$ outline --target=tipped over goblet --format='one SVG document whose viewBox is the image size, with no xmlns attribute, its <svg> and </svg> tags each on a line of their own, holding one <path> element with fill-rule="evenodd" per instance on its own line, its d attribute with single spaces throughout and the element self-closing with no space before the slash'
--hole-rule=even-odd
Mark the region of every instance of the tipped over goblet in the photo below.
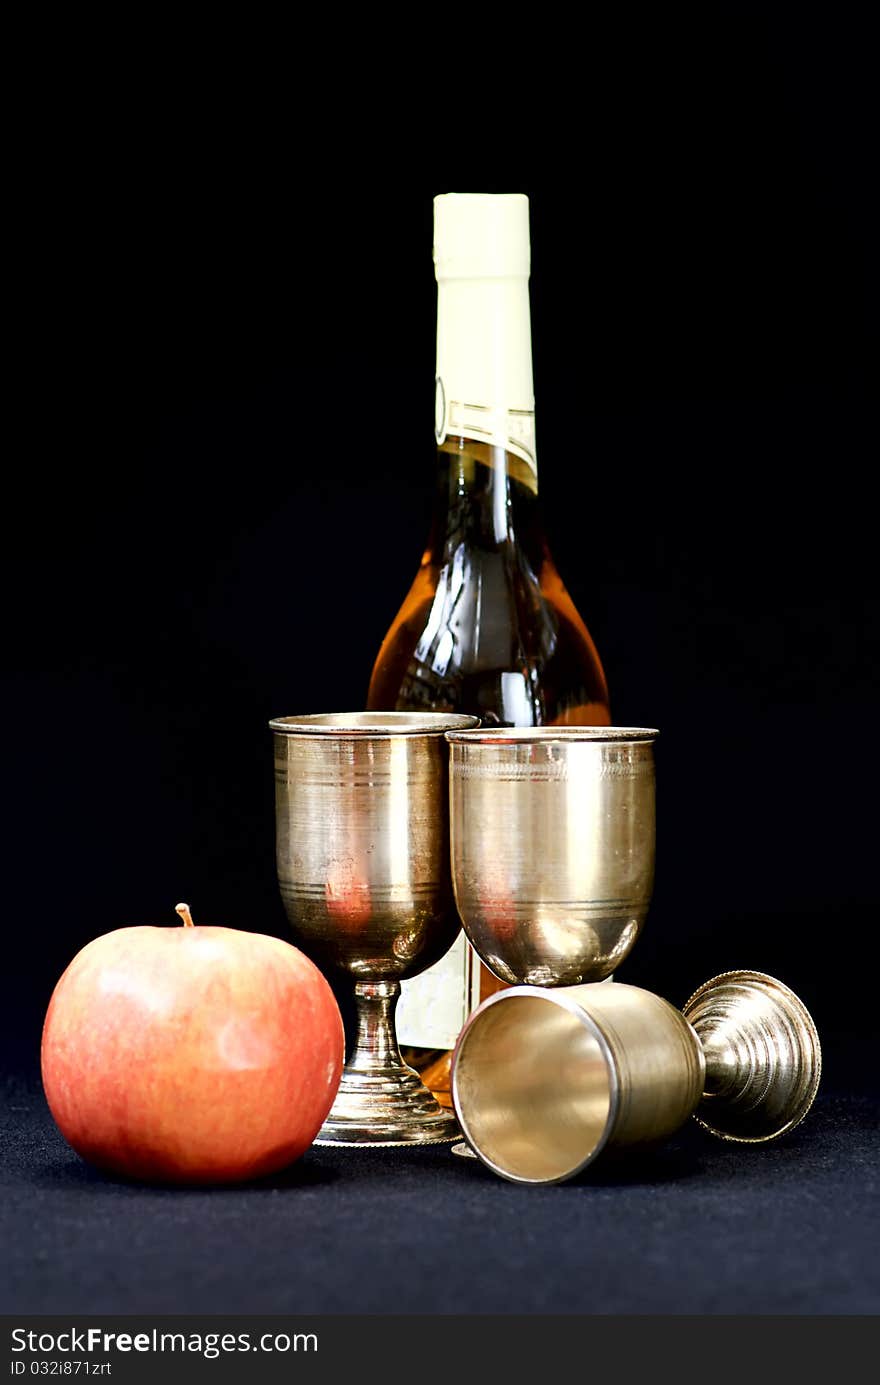
<svg viewBox="0 0 880 1385">
<path fill-rule="evenodd" d="M 747 1144 L 768 1142 L 793 1129 L 809 1113 L 821 1076 L 821 1049 L 813 1021 L 802 1001 L 777 979 L 751 970 L 718 975 L 700 987 L 681 1012 L 653 993 L 630 985 L 585 985 L 569 988 L 512 987 L 489 998 L 470 1016 L 458 1040 L 451 1069 L 454 1108 L 470 1147 L 490 1169 L 511 1181 L 526 1184 L 559 1183 L 583 1171 L 605 1151 L 652 1145 L 675 1132 L 692 1113 L 703 1127 L 723 1139 Z"/>
<path fill-rule="evenodd" d="M 448 815 L 448 752 L 443 733 L 477 725 L 475 717 L 438 713 L 372 712 L 285 717 L 272 720 L 275 749 L 277 871 L 284 908 L 298 942 L 325 968 L 341 969 L 353 979 L 357 1017 L 356 1046 L 345 1066 L 337 1098 L 315 1142 L 350 1145 L 419 1144 L 456 1139 L 459 1133 L 453 1113 L 442 1108 L 401 1058 L 393 1026 L 401 979 L 416 975 L 439 959 L 456 939 L 460 925 L 453 906 L 449 862 Z"/>
</svg>

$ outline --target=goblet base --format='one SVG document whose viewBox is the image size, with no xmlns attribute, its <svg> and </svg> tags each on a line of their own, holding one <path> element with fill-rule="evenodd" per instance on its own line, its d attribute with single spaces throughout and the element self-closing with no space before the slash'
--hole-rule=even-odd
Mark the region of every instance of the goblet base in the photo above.
<svg viewBox="0 0 880 1385">
<path fill-rule="evenodd" d="M 315 1144 L 362 1147 L 419 1145 L 451 1142 L 460 1138 L 460 1129 L 453 1113 L 441 1107 L 412 1070 L 396 1067 L 388 1071 L 344 1070 L 338 1093 L 330 1113 L 316 1136 Z"/>
<path fill-rule="evenodd" d="M 764 1143 L 795 1128 L 808 1113 L 815 1097 L 821 1074 L 821 1048 L 812 1018 L 801 1000 L 786 985 L 763 973 L 739 969 L 716 976 L 699 988 L 682 1010 L 701 1042 L 706 1061 L 706 1090 L 694 1116 L 700 1125 L 721 1139 L 742 1143 Z"/>
</svg>

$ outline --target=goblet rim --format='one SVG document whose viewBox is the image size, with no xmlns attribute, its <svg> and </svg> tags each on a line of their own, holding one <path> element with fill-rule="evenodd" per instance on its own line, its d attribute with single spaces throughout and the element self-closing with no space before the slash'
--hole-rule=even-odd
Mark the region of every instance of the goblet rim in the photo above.
<svg viewBox="0 0 880 1385">
<path fill-rule="evenodd" d="M 446 733 L 446 739 L 452 744 L 469 745 L 544 744 L 577 742 L 618 743 L 652 743 L 660 734 L 659 729 L 642 727 L 592 727 L 588 726 L 496 727 L 490 728 L 477 726 L 469 729 L 451 730 Z"/>
<path fill-rule="evenodd" d="M 542 987 L 519 983 L 487 998 L 469 1017 L 460 1034 L 454 1050 L 451 1068 L 451 1088 L 454 1110 L 465 1139 L 479 1159 L 496 1174 L 508 1181 L 527 1186 L 543 1186 L 560 1184 L 576 1177 L 592 1165 L 608 1144 L 620 1114 L 621 1100 L 620 1076 L 613 1049 L 606 1034 L 593 1015 L 565 992 L 567 988 Z M 601 1134 L 587 1154 L 579 1162 L 556 1174 L 534 1177 L 521 1174 L 498 1163 L 479 1147 L 471 1125 L 463 1111 L 459 1086 L 460 1065 L 467 1046 L 468 1036 L 481 1016 L 496 1004 L 507 1003 L 516 998 L 525 998 L 550 1003 L 567 1012 L 595 1040 L 605 1065 L 609 1102 L 605 1123 Z"/>
<path fill-rule="evenodd" d="M 277 733 L 289 735 L 359 739 L 389 739 L 405 736 L 442 736 L 448 732 L 479 727 L 479 718 L 467 714 L 434 712 L 388 711 L 325 712 L 271 718 L 268 724 L 270 729 Z"/>
</svg>

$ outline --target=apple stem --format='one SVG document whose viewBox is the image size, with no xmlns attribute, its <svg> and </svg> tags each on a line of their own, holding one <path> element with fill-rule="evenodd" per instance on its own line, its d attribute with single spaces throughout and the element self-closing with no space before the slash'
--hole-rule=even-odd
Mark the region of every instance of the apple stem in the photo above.
<svg viewBox="0 0 880 1385">
<path fill-rule="evenodd" d="M 182 902 L 175 905 L 175 910 L 183 920 L 184 926 L 189 927 L 194 927 L 194 923 L 189 905 Z"/>
</svg>

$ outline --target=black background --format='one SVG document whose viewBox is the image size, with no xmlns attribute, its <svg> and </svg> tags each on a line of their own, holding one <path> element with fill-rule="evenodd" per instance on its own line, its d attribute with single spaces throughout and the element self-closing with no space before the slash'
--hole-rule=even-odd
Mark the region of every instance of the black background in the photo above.
<svg viewBox="0 0 880 1385">
<path fill-rule="evenodd" d="M 852 16 L 719 7 L 552 23 L 502 37 L 438 15 L 425 35 L 404 21 L 327 35 L 266 32 L 220 54 L 214 33 L 182 47 L 170 34 L 161 64 L 135 79 L 129 43 L 105 66 L 67 71 L 62 96 L 44 73 L 19 132 L 23 194 L 14 201 L 20 245 L 11 277 L 23 300 L 10 376 L 16 442 L 7 453 L 3 526 L 6 954 L 2 1012 L 17 1063 L 33 1070 L 50 989 L 68 960 L 92 936 L 129 923 L 175 923 L 174 902 L 189 899 L 197 920 L 288 935 L 275 883 L 270 715 L 362 707 L 373 657 L 421 557 L 431 498 L 435 287 L 431 262 L 432 196 L 439 191 L 526 191 L 531 198 L 533 332 L 543 513 L 559 567 L 605 661 L 615 722 L 659 726 L 657 891 L 645 934 L 619 976 L 681 1001 L 713 972 L 741 965 L 775 972 L 808 1000 L 830 1054 L 829 1080 L 845 1088 L 873 1023 L 877 946 L 874 738 L 876 704 L 875 317 L 869 298 L 870 124 L 866 35 Z"/>
</svg>

